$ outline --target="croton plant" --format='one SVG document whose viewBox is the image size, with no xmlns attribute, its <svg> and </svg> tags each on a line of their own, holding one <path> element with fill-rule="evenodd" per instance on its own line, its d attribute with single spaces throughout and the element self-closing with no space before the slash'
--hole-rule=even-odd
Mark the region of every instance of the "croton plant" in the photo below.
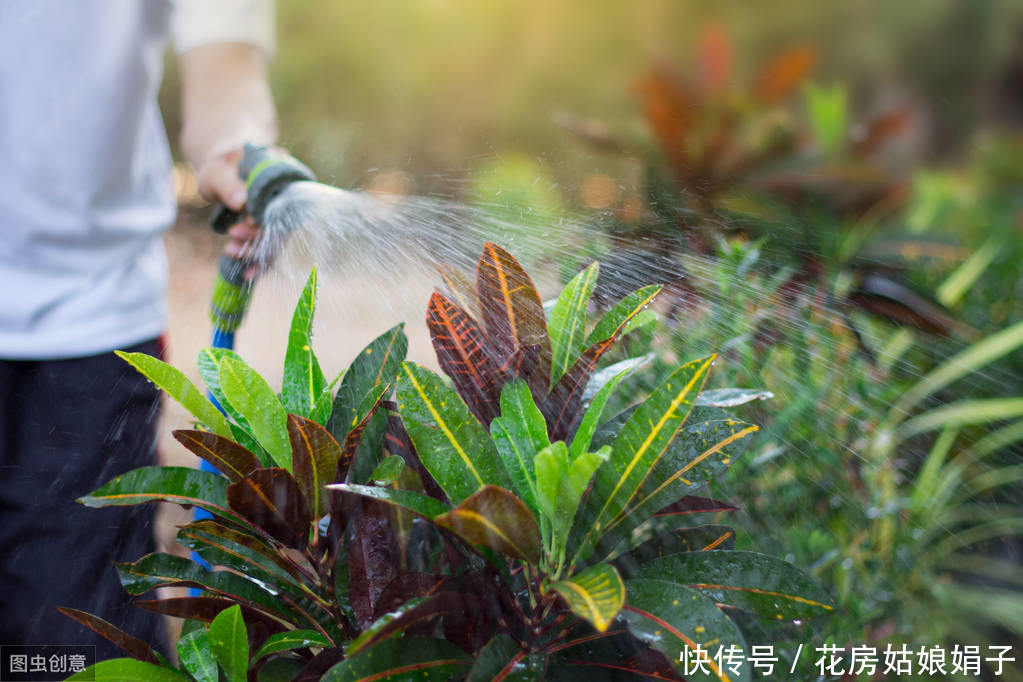
<svg viewBox="0 0 1023 682">
<path fill-rule="evenodd" d="M 63 611 L 120 645 L 131 657 L 100 662 L 84 675 L 121 680 L 572 680 L 682 679 L 682 652 L 747 646 L 740 625 L 754 616 L 783 621 L 815 617 L 831 610 L 831 601 L 808 577 L 789 563 L 763 554 L 734 550 L 734 533 L 726 526 L 698 524 L 699 516 L 736 508 L 695 494 L 739 456 L 755 428 L 724 411 L 762 394 L 738 389 L 702 390 L 714 357 L 683 363 L 624 413 L 604 414 L 609 400 L 639 360 L 626 360 L 598 370 L 607 351 L 639 323 L 660 289 L 652 285 L 626 296 L 587 331 L 588 303 L 599 271 L 596 263 L 577 274 L 547 310 L 520 264 L 498 245 L 486 244 L 473 286 L 432 296 L 426 318 L 440 365 L 450 380 L 405 359 L 407 340 L 400 325 L 375 339 L 335 381 L 328 382 L 311 347 L 317 276 L 310 276 L 293 315 L 280 394 L 234 352 L 207 348 L 198 367 L 215 406 L 179 370 L 143 354 L 121 356 L 195 415 L 198 429 L 174 431 L 176 440 L 222 473 L 175 467 L 144 467 L 119 476 L 80 501 L 89 506 L 130 505 L 160 500 L 201 508 L 213 516 L 181 527 L 177 538 L 198 560 L 157 552 L 117 567 L 124 589 L 139 597 L 163 585 L 198 588 L 197 596 L 139 599 L 139 607 L 185 619 L 176 668 L 147 644 L 86 613 Z M 749 680 L 749 666 L 726 667 L 712 660 L 690 679 Z"/>
</svg>

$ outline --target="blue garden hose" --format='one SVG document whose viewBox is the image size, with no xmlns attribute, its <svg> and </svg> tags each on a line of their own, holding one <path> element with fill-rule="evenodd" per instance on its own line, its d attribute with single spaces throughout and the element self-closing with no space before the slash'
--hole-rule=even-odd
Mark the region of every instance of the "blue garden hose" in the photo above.
<svg viewBox="0 0 1023 682">
<path fill-rule="evenodd" d="M 263 224 L 263 216 L 267 206 L 287 185 L 297 181 L 315 181 L 315 175 L 303 164 L 287 154 L 265 147 L 246 144 L 239 166 L 239 177 L 246 182 L 247 196 L 247 212 L 259 224 Z M 254 283 L 246 279 L 244 273 L 253 263 L 231 259 L 225 255 L 221 257 L 211 299 L 210 312 L 212 327 L 211 347 L 233 350 L 235 343 L 235 332 L 243 321 L 251 299 Z M 218 204 L 211 216 L 210 223 L 215 231 L 223 234 L 244 215 Z M 194 511 L 194 520 L 213 518 L 212 514 L 196 507 Z M 218 469 L 205 460 L 200 460 L 200 470 L 220 474 Z M 209 564 L 193 551 L 192 559 L 209 570 Z M 226 414 L 224 409 L 213 395 L 209 394 L 209 398 L 221 412 Z M 199 596 L 203 590 L 195 588 L 189 590 L 191 596 Z"/>
</svg>

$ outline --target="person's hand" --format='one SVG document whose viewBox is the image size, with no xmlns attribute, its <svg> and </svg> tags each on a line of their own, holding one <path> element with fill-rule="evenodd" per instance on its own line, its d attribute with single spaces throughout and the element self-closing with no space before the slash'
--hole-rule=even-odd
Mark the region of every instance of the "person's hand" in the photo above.
<svg viewBox="0 0 1023 682">
<path fill-rule="evenodd" d="M 243 151 L 239 149 L 211 154 L 198 170 L 198 180 L 199 192 L 207 201 L 219 203 L 234 211 L 243 212 L 246 204 L 246 185 L 238 175 L 238 165 Z M 227 233 L 229 240 L 224 249 L 224 253 L 229 257 L 240 260 L 250 260 L 255 255 L 258 241 L 260 237 L 260 227 L 250 215 L 244 213 L 244 217 L 231 227 Z M 252 279 L 257 273 L 257 265 L 246 270 L 246 279 Z"/>
</svg>

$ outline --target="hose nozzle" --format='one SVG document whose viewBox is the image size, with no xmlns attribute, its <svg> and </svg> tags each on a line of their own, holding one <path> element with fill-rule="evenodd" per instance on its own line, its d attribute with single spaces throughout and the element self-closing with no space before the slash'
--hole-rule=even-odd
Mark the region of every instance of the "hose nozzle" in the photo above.
<svg viewBox="0 0 1023 682">
<path fill-rule="evenodd" d="M 279 150 L 246 143 L 238 168 L 239 176 L 246 184 L 247 196 L 246 211 L 261 225 L 268 204 L 290 184 L 297 181 L 316 181 L 315 175 L 309 168 L 293 157 Z M 215 329 L 222 332 L 233 332 L 240 326 L 248 307 L 252 294 L 253 282 L 246 280 L 244 273 L 253 263 L 235 259 L 222 255 L 220 261 L 211 301 L 210 316 Z M 243 214 L 218 203 L 210 217 L 211 228 L 222 234 L 242 218 Z"/>
</svg>

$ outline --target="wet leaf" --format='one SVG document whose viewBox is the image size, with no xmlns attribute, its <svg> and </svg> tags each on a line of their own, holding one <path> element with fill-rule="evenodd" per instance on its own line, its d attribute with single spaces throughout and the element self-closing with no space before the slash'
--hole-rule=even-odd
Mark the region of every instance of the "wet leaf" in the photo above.
<svg viewBox="0 0 1023 682">
<path fill-rule="evenodd" d="M 438 619 L 444 615 L 464 608 L 464 599 L 456 592 L 441 592 L 426 598 L 412 598 L 395 609 L 384 614 L 363 630 L 361 634 L 347 646 L 346 652 L 347 656 L 354 656 L 365 649 L 389 638 L 402 633 L 415 626 Z"/>
<path fill-rule="evenodd" d="M 655 650 L 660 651 L 687 680 L 715 680 L 719 682 L 738 682 L 749 679 L 749 665 L 742 665 L 737 672 L 730 670 L 721 670 L 713 658 L 719 646 L 727 648 L 731 643 L 744 650 L 746 644 L 736 625 L 707 597 L 669 580 L 631 579 L 626 581 L 627 597 L 622 616 L 634 636 Z M 687 674 L 679 653 L 688 650 L 691 672 L 697 645 L 704 651 L 711 662 L 704 664 L 709 673 L 699 672 Z"/>
<path fill-rule="evenodd" d="M 418 680 L 445 680 L 457 674 L 465 674 L 473 661 L 467 654 L 455 646 L 443 640 L 416 638 L 399 638 L 387 640 L 335 665 L 322 678 L 322 682 L 354 682 L 372 680 L 376 682 L 414 682 Z"/>
<path fill-rule="evenodd" d="M 656 357 L 652 352 L 644 355 L 619 361 L 594 373 L 588 382 L 583 394 L 583 402 L 590 402 L 602 388 L 617 377 L 631 373 L 649 365 Z M 654 311 L 647 310 L 640 312 L 634 320 L 645 313 Z M 627 330 L 629 325 L 627 324 L 623 331 Z"/>
<path fill-rule="evenodd" d="M 598 543 L 602 552 L 608 551 L 633 533 L 634 529 L 655 514 L 661 512 L 693 491 L 722 474 L 742 453 L 757 427 L 736 420 L 719 408 L 698 407 L 669 446 L 626 510 L 605 527 L 603 536 Z"/>
<path fill-rule="evenodd" d="M 540 354 L 535 372 L 542 378 L 541 385 L 549 385 L 552 357 L 552 349 L 542 302 L 532 281 L 517 260 L 506 251 L 494 243 L 488 242 L 479 261 L 477 273 L 477 284 L 482 317 L 488 340 L 500 364 L 511 357 L 520 346 L 540 345 Z"/>
<path fill-rule="evenodd" d="M 563 290 L 555 302 L 548 324 L 552 347 L 552 364 L 551 381 L 552 385 L 570 368 L 585 347 L 586 335 L 585 331 L 588 305 L 599 271 L 599 264 L 595 262 L 574 277 Z"/>
<path fill-rule="evenodd" d="M 232 509 L 289 547 L 300 549 L 305 547 L 308 540 L 311 517 L 306 501 L 295 480 L 287 470 L 280 468 L 258 469 L 227 488 L 227 497 Z"/>
<path fill-rule="evenodd" d="M 654 516 L 664 516 L 685 515 L 699 513 L 707 513 L 736 511 L 740 508 L 729 503 L 707 498 L 687 495 L 676 502 L 657 511 Z"/>
<path fill-rule="evenodd" d="M 163 553 L 154 553 L 145 556 L 133 563 L 116 564 L 122 585 L 129 594 L 140 595 L 158 587 L 173 585 L 199 587 L 210 591 L 216 596 L 224 597 L 248 607 L 292 621 L 303 622 L 303 617 L 291 606 L 278 597 L 244 578 L 226 571 L 209 571 L 198 564 L 185 558 Z M 148 602 L 155 606 L 156 602 Z"/>
<path fill-rule="evenodd" d="M 219 673 L 216 662 L 211 649 L 207 627 L 199 627 L 181 636 L 177 644 L 178 657 L 181 667 L 191 675 L 198 682 L 219 682 Z"/>
<path fill-rule="evenodd" d="M 405 362 L 399 375 L 397 392 L 400 414 L 422 463 L 451 500 L 456 503 L 468 497 L 484 485 L 493 484 L 507 488 L 510 484 L 489 434 L 470 412 L 459 396 L 433 373 L 411 362 Z"/>
<path fill-rule="evenodd" d="M 436 524 L 454 531 L 474 544 L 488 547 L 498 552 L 522 559 L 534 565 L 539 563 L 541 552 L 541 539 L 536 520 L 522 502 L 507 490 L 488 484 L 466 499 L 450 511 L 434 519 Z"/>
<path fill-rule="evenodd" d="M 377 500 L 403 508 L 423 518 L 430 520 L 449 511 L 451 508 L 443 502 L 432 497 L 415 492 L 381 487 L 347 484 L 335 484 L 328 487 L 335 490 Z"/>
<path fill-rule="evenodd" d="M 606 631 L 625 603 L 625 586 L 615 568 L 609 564 L 604 563 L 592 566 L 568 579 L 553 583 L 550 587 L 561 595 L 574 613 L 589 622 L 600 632 Z"/>
<path fill-rule="evenodd" d="M 348 599 L 358 624 L 362 628 L 368 627 L 373 621 L 376 605 L 384 589 L 397 575 L 399 547 L 391 525 L 391 519 L 386 506 L 376 500 L 363 498 L 358 500 L 356 510 L 352 515 L 349 540 L 347 545 L 348 571 Z"/>
<path fill-rule="evenodd" d="M 238 514 L 229 508 L 227 496 L 228 480 L 217 474 L 184 467 L 150 466 L 130 471 L 113 479 L 88 495 L 77 500 L 88 507 L 129 506 L 148 502 L 163 501 L 183 505 L 193 505 L 205 510 L 218 517 L 242 521 Z"/>
<path fill-rule="evenodd" d="M 401 475 L 404 469 L 404 460 L 399 456 L 391 455 L 384 458 L 376 468 L 371 476 L 373 484 L 379 486 L 388 486 L 394 483 Z"/>
<path fill-rule="evenodd" d="M 384 589 L 377 602 L 373 618 L 378 619 L 388 612 L 394 611 L 410 599 L 429 596 L 435 592 L 446 579 L 441 575 L 414 572 L 401 572 Z"/>
<path fill-rule="evenodd" d="M 544 413 L 547 419 L 551 441 L 565 440 L 580 417 L 581 407 L 585 390 L 600 360 L 606 352 L 612 349 L 628 323 L 651 302 L 660 290 L 661 286 L 651 286 L 639 290 L 625 297 L 604 316 L 591 333 L 586 342 L 588 346 L 578 359 L 553 387 L 544 406 Z"/>
<path fill-rule="evenodd" d="M 805 619 L 833 612 L 833 602 L 814 581 L 790 563 L 767 555 L 745 551 L 715 551 L 682 553 L 650 560 L 640 567 L 636 574 L 644 578 L 679 581 L 719 602 L 750 611 L 766 618 L 781 620 Z"/>
<path fill-rule="evenodd" d="M 470 316 L 476 319 L 480 319 L 477 293 L 475 285 L 463 272 L 444 264 L 437 264 L 437 269 L 443 280 L 450 296 L 458 306 Z"/>
<path fill-rule="evenodd" d="M 278 466 L 290 471 L 291 467 L 291 452 L 287 434 L 287 414 L 269 385 L 256 371 L 239 359 L 225 357 L 220 363 L 219 376 L 220 386 L 230 404 L 244 416 L 252 430 L 253 435 L 262 447 L 266 449 Z"/>
<path fill-rule="evenodd" d="M 291 322 L 283 370 L 282 401 L 287 411 L 306 418 L 311 417 L 327 383 L 312 347 L 312 337 L 313 321 L 317 295 L 317 270 L 314 266 L 296 305 Z"/>
<path fill-rule="evenodd" d="M 654 536 L 614 560 L 616 565 L 625 576 L 630 576 L 635 568 L 652 559 L 684 552 L 693 552 L 717 550 L 733 550 L 735 543 L 735 533 L 730 527 L 721 525 L 708 525 L 670 530 L 654 525 L 649 527 L 648 537 Z M 647 530 L 649 526 L 644 525 L 637 532 L 641 533 Z"/>
<path fill-rule="evenodd" d="M 498 366 L 489 354 L 483 332 L 475 320 L 439 293 L 434 293 L 430 300 L 427 315 L 427 323 L 440 367 L 452 380 L 457 390 L 475 416 L 484 424 L 488 424 L 498 413 L 496 383 L 499 372 Z"/>
<path fill-rule="evenodd" d="M 498 634 L 485 645 L 476 656 L 475 661 L 466 682 L 534 682 L 542 679 L 547 665 L 548 656 L 541 653 L 529 655 L 507 634 Z"/>
<path fill-rule="evenodd" d="M 198 390 L 184 374 L 172 366 L 153 357 L 140 353 L 127 353 L 115 350 L 116 354 L 134 367 L 192 414 L 197 419 L 219 435 L 230 439 L 232 433 L 228 422 L 215 406 Z"/>
<path fill-rule="evenodd" d="M 210 624 L 208 634 L 210 650 L 226 674 L 228 682 L 245 682 L 248 664 L 249 651 L 247 634 L 241 613 L 240 606 L 236 605 L 221 612 Z"/>
<path fill-rule="evenodd" d="M 57 607 L 58 611 L 87 627 L 111 642 L 136 659 L 149 662 L 155 664 L 159 664 L 159 659 L 151 647 L 144 641 L 128 634 L 112 624 L 94 615 L 75 609 L 67 607 Z"/>
<path fill-rule="evenodd" d="M 591 448 L 592 441 L 601 419 L 607 403 L 622 380 L 632 371 L 627 368 L 620 371 L 609 380 L 605 382 L 592 398 L 572 439 L 570 449 L 571 456 L 575 457 Z"/>
<path fill-rule="evenodd" d="M 254 437 L 252 428 L 245 417 L 231 405 L 220 386 L 219 371 L 221 361 L 225 358 L 232 358 L 240 360 L 240 356 L 229 349 L 209 347 L 200 350 L 197 361 L 198 371 L 215 403 L 232 421 L 229 436 L 254 453 L 259 457 L 264 466 L 272 466 L 273 462 L 269 455 Z"/>
<path fill-rule="evenodd" d="M 325 489 L 326 484 L 334 482 L 338 462 L 342 455 L 341 447 L 326 428 L 311 420 L 293 414 L 287 416 L 287 427 L 292 453 L 294 477 L 314 516 L 318 518 L 329 512 L 329 497 Z"/>
<path fill-rule="evenodd" d="M 98 682 L 191 682 L 187 676 L 173 669 L 138 660 L 126 658 L 118 658 L 100 662 L 67 678 L 68 680 Z"/>
<path fill-rule="evenodd" d="M 610 448 L 605 448 L 599 453 L 584 452 L 571 459 L 564 441 L 557 441 L 539 452 L 535 458 L 535 465 L 539 505 L 550 526 L 553 537 L 552 547 L 561 552 L 566 547 L 569 533 L 579 508 L 580 501 L 598 467 L 608 459 Z"/>
<path fill-rule="evenodd" d="M 625 510 L 673 441 L 683 425 L 704 382 L 715 355 L 682 365 L 653 391 L 625 423 L 615 440 L 609 465 L 599 468 L 595 481 L 592 498 L 597 510 L 580 546 L 577 559 L 586 558 L 603 531 Z"/>
<path fill-rule="evenodd" d="M 315 630 L 297 629 L 274 634 L 266 640 L 252 658 L 254 661 L 272 654 L 306 647 L 326 648 L 330 646 L 330 642 Z"/>
<path fill-rule="evenodd" d="M 282 589 L 280 582 L 289 583 L 297 588 L 304 583 L 302 574 L 273 547 L 263 540 L 207 519 L 183 526 L 178 532 L 177 539 L 180 544 L 194 551 L 209 564 L 223 566 L 253 577 L 277 589 Z"/>
<path fill-rule="evenodd" d="M 540 513 L 537 504 L 534 459 L 537 452 L 550 445 L 546 423 L 542 414 L 535 404 L 528 386 L 524 381 L 516 380 L 506 385 L 501 394 L 501 416 L 491 422 L 490 428 L 495 446 L 513 483 L 515 490 L 529 509 L 535 514 Z"/>
<path fill-rule="evenodd" d="M 394 384 L 396 376 L 406 355 L 408 342 L 403 330 L 404 324 L 399 324 L 378 337 L 359 353 L 342 379 L 334 403 L 333 410 L 327 428 L 339 443 L 344 443 L 348 434 L 366 419 L 380 399 L 384 398 Z"/>
<path fill-rule="evenodd" d="M 731 388 L 702 391 L 697 398 L 696 405 L 726 408 L 738 406 L 757 400 L 767 400 L 775 397 L 772 392 L 764 390 Z"/>
<path fill-rule="evenodd" d="M 194 454 L 212 465 L 232 481 L 239 480 L 261 466 L 261 462 L 252 452 L 233 441 L 211 432 L 194 430 L 176 430 L 171 433 L 177 441 Z"/>
<path fill-rule="evenodd" d="M 211 622 L 220 612 L 236 603 L 230 599 L 219 597 L 200 596 L 202 597 L 175 597 L 152 600 L 133 600 L 133 605 L 146 610 L 178 618 L 198 620 L 204 622 Z M 271 633 L 281 630 L 283 627 L 278 620 L 272 618 L 262 611 L 258 611 L 242 604 L 242 612 L 244 620 L 249 627 L 257 626 L 266 632 Z"/>
</svg>

